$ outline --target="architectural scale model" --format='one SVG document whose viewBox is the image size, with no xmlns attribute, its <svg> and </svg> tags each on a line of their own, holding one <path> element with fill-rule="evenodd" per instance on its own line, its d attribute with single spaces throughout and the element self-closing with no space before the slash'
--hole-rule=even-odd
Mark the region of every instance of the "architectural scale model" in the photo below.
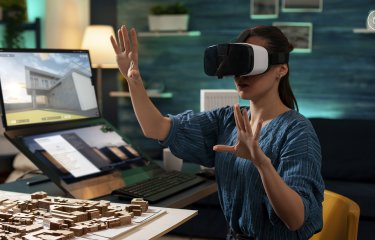
<svg viewBox="0 0 375 240">
<path fill-rule="evenodd" d="M 0 240 L 7 239 L 13 239 L 34 240 L 38 239 L 49 240 L 64 240 L 82 236 L 104 230 L 132 224 L 132 218 L 135 216 L 140 216 L 148 210 L 148 202 L 138 198 L 132 200 L 130 205 L 113 204 L 108 201 L 98 201 L 69 199 L 58 197 L 48 197 L 45 192 L 38 192 L 31 194 L 31 199 L 25 200 L 13 200 L 0 197 Z"/>
</svg>

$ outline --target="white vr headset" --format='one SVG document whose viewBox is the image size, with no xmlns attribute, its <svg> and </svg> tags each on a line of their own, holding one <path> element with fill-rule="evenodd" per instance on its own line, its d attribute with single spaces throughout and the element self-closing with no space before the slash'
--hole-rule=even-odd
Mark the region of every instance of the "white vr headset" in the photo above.
<svg viewBox="0 0 375 240">
<path fill-rule="evenodd" d="M 204 56 L 204 69 L 206 74 L 210 76 L 216 76 L 219 78 L 226 76 L 246 76 L 262 74 L 268 70 L 271 65 L 288 63 L 289 57 L 289 53 L 277 53 L 269 54 L 267 50 L 263 47 L 256 45 L 245 43 L 228 43 L 224 44 L 220 44 L 211 46 L 206 48 Z"/>
</svg>

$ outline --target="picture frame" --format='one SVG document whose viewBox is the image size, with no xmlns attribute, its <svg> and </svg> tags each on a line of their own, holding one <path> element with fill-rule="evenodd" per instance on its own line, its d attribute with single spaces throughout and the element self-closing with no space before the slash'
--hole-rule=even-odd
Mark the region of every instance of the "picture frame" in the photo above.
<svg viewBox="0 0 375 240">
<path fill-rule="evenodd" d="M 294 46 L 292 53 L 311 53 L 312 51 L 312 44 L 313 24 L 310 22 L 275 22 L 271 25 L 278 27 L 285 35 L 288 39 L 290 43 Z"/>
<path fill-rule="evenodd" d="M 279 13 L 279 0 L 250 0 L 250 18 L 253 19 L 273 19 L 278 17 Z"/>
<path fill-rule="evenodd" d="M 323 10 L 323 0 L 282 0 L 282 12 L 322 12 Z"/>
</svg>

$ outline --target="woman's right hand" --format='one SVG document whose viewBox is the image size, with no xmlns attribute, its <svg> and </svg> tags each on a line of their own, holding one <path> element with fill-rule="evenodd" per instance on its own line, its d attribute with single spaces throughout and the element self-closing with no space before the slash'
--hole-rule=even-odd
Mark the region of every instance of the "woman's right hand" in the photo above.
<svg viewBox="0 0 375 240">
<path fill-rule="evenodd" d="M 136 32 L 134 28 L 130 29 L 131 40 L 130 44 L 129 34 L 127 28 L 123 25 L 118 31 L 118 43 L 113 35 L 111 38 L 111 42 L 113 47 L 116 54 L 116 60 L 119 67 L 120 71 L 125 78 L 130 84 L 140 80 L 141 79 L 139 70 L 138 65 L 138 44 Z"/>
</svg>

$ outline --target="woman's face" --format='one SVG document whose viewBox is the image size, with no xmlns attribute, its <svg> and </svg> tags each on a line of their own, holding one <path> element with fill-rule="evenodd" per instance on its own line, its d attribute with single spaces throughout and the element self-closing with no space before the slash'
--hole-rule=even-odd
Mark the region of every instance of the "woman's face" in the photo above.
<svg viewBox="0 0 375 240">
<path fill-rule="evenodd" d="M 280 72 L 280 65 L 274 65 L 276 66 L 271 66 L 269 70 L 263 74 L 251 76 L 243 76 L 235 77 L 235 84 L 238 92 L 241 98 L 244 99 L 254 101 L 254 102 L 270 94 L 278 94 L 278 88 Z M 255 36 L 247 39 L 246 43 L 248 43 L 265 47 L 267 46 L 267 40 L 260 37 Z"/>
</svg>

